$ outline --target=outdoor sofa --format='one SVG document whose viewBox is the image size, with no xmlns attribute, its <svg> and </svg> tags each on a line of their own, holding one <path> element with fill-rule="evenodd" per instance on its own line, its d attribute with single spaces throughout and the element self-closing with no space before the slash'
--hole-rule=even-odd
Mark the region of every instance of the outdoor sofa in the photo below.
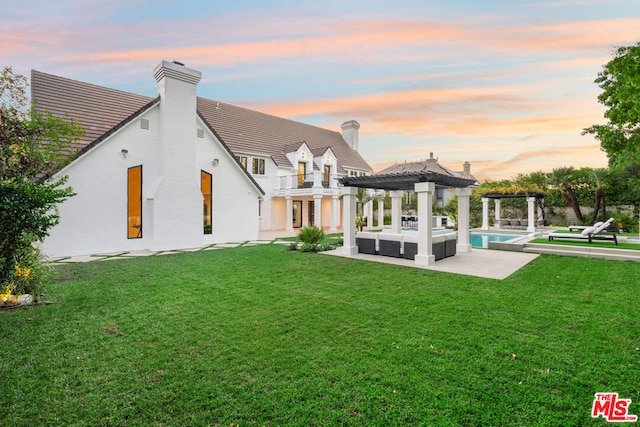
<svg viewBox="0 0 640 427">
<path fill-rule="evenodd" d="M 356 244 L 358 247 L 358 252 L 368 254 L 378 254 L 378 238 L 380 233 L 374 232 L 369 232 L 359 231 L 356 236 Z"/>
</svg>

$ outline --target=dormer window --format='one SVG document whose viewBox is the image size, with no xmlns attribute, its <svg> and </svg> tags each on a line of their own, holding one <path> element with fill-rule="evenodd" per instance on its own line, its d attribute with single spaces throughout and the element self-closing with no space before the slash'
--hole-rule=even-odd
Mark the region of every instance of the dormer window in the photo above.
<svg viewBox="0 0 640 427">
<path fill-rule="evenodd" d="M 328 187 L 329 185 L 331 173 L 331 167 L 332 166 L 324 164 L 323 177 L 323 185 L 324 187 Z"/>
<path fill-rule="evenodd" d="M 265 159 L 257 158 L 253 158 L 252 165 L 252 174 L 257 175 L 265 175 Z"/>
</svg>

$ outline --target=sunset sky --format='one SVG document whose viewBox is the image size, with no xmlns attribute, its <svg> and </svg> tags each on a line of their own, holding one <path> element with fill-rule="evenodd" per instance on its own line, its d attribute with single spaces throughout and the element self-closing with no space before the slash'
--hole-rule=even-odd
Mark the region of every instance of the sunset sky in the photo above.
<svg viewBox="0 0 640 427">
<path fill-rule="evenodd" d="M 460 170 L 464 161 L 472 162 L 472 173 L 481 180 L 507 178 L 530 172 L 564 166 L 605 167 L 606 157 L 593 137 L 580 135 L 583 128 L 603 121 L 604 108 L 596 101 L 601 89 L 593 82 L 603 65 L 611 59 L 614 46 L 635 44 L 640 38 L 640 3 L 636 0 L 452 0 L 447 2 L 426 0 L 363 1 L 255 0 L 220 1 L 112 0 L 14 1 L 0 0 L 0 66 L 10 65 L 17 72 L 28 76 L 31 69 L 149 96 L 158 94 L 152 70 L 162 59 L 177 60 L 202 72 L 198 95 L 339 131 L 341 122 L 353 119 L 360 121 L 360 152 L 376 172 L 396 162 L 418 161 L 433 152 L 443 165 Z"/>
</svg>

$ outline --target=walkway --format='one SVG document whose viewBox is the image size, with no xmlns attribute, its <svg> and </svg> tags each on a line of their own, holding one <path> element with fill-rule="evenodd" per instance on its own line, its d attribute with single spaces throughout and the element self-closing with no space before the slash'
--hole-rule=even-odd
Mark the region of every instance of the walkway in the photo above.
<svg viewBox="0 0 640 427">
<path fill-rule="evenodd" d="M 259 240 L 243 242 L 214 244 L 198 248 L 161 251 L 157 252 L 146 250 L 104 254 L 97 254 L 81 256 L 66 257 L 51 259 L 52 264 L 60 264 L 81 263 L 95 261 L 100 261 L 135 258 L 140 257 L 169 255 L 174 254 L 217 250 L 229 248 L 234 248 L 242 246 L 253 246 L 267 244 L 275 244 L 290 245 L 291 241 L 276 239 L 271 240 Z"/>
<path fill-rule="evenodd" d="M 432 266 L 418 266 L 411 260 L 363 254 L 349 255 L 344 255 L 338 250 L 322 252 L 323 254 L 405 266 L 411 268 L 419 268 L 450 273 L 461 274 L 494 279 L 504 279 L 537 257 L 537 254 L 479 249 L 474 249 L 468 253 L 460 253 L 455 256 L 441 260 Z M 199 248 L 153 252 L 148 250 L 58 258 L 50 261 L 58 265 L 96 261 L 103 261 L 152 256 L 160 256 L 183 253 L 218 250 L 230 248 L 271 244 L 291 245 L 291 240 L 282 240 L 282 237 L 295 236 L 295 233 L 275 232 L 260 233 L 260 240 L 242 242 L 215 244 Z"/>
</svg>

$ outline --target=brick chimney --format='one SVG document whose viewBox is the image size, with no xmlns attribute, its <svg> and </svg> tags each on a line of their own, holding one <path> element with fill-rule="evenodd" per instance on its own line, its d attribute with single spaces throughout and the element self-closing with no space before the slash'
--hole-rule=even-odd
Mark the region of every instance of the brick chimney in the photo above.
<svg viewBox="0 0 640 427">
<path fill-rule="evenodd" d="M 159 113 L 158 166 L 154 174 L 156 190 L 148 196 L 151 204 L 152 213 L 153 245 L 155 250 L 159 250 L 198 247 L 202 244 L 202 195 L 199 185 L 196 163 L 196 126 L 197 120 L 196 93 L 197 85 L 201 78 L 201 72 L 185 67 L 182 63 L 163 61 L 154 68 L 154 76 L 158 83 L 158 90 L 160 97 Z"/>
<path fill-rule="evenodd" d="M 463 177 L 466 178 L 470 178 L 471 175 L 470 170 L 471 165 L 470 164 L 467 160 L 463 165 Z"/>
<path fill-rule="evenodd" d="M 196 91 L 197 85 L 201 78 L 201 72 L 185 67 L 182 63 L 163 61 L 154 68 L 154 76 L 158 83 L 158 91 L 161 99 L 160 106 L 160 142 L 163 173 L 174 174 L 176 168 L 181 169 L 187 163 L 192 163 L 195 168 L 196 151 L 195 142 L 188 143 L 196 133 Z"/>
<path fill-rule="evenodd" d="M 345 121 L 341 126 L 343 139 L 345 140 L 354 151 L 358 151 L 358 131 L 360 124 L 355 120 Z"/>
</svg>

